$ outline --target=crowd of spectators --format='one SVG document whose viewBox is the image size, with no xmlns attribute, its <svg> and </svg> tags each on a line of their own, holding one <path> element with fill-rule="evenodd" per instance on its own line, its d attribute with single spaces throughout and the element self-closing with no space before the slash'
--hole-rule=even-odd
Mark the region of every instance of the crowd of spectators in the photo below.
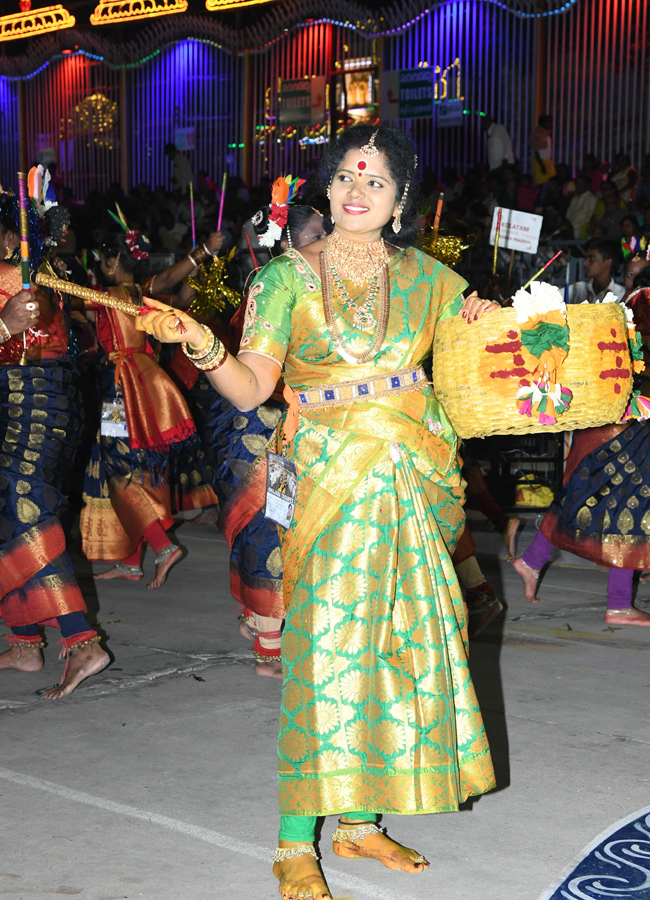
<svg viewBox="0 0 650 900">
<path fill-rule="evenodd" d="M 636 168 L 625 151 L 616 154 L 611 164 L 587 152 L 578 171 L 573 172 L 567 164 L 553 162 L 552 117 L 542 116 L 530 140 L 528 159 L 516 161 L 508 130 L 487 115 L 481 120 L 486 137 L 487 164 L 479 163 L 460 175 L 454 168 L 445 168 L 439 176 L 425 167 L 422 185 L 422 211 L 434 210 L 440 191 L 444 191 L 445 200 L 441 232 L 469 238 L 475 249 L 469 256 L 473 286 L 481 287 L 489 278 L 491 267 L 489 240 L 494 211 L 498 206 L 542 216 L 541 246 L 563 244 L 567 251 L 558 265 L 548 275 L 558 274 L 567 257 L 581 258 L 589 268 L 584 241 L 605 240 L 619 248 L 618 254 L 612 253 L 612 279 L 622 282 L 624 275 L 621 266 L 626 249 L 650 242 L 650 152 Z M 115 227 L 108 213 L 119 203 L 130 226 L 147 233 L 155 253 L 180 255 L 192 247 L 189 183 L 193 180 L 196 239 L 200 242 L 216 229 L 221 197 L 220 187 L 203 171 L 194 178 L 188 157 L 169 143 L 164 150 L 169 160 L 172 189 L 140 183 L 126 195 L 116 183 L 103 193 L 93 189 L 81 204 L 72 200 L 71 192 L 55 177 L 53 181 L 60 201 L 71 209 L 71 231 L 62 253 L 77 253 L 81 234 L 85 247 L 94 231 Z M 223 209 L 222 232 L 226 235 L 225 247 L 245 247 L 244 223 L 257 209 L 270 201 L 270 178 L 254 186 L 246 186 L 241 178 L 232 175 L 227 181 Z M 508 255 L 501 257 L 500 266 L 508 265 Z M 544 250 L 540 247 L 538 259 L 544 261 Z"/>
</svg>

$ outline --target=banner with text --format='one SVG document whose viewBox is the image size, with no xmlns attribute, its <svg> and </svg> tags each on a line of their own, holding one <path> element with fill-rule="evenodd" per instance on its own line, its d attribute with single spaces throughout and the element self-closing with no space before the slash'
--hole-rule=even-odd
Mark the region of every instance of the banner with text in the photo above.
<svg viewBox="0 0 650 900">
<path fill-rule="evenodd" d="M 499 249 L 509 249 L 533 254 L 537 253 L 543 218 L 541 216 L 503 208 L 501 221 L 499 241 Z M 494 210 L 489 243 L 494 246 L 499 207 Z"/>
<path fill-rule="evenodd" d="M 280 97 L 280 123 L 281 127 L 290 126 L 307 126 L 315 124 L 324 124 L 326 119 L 325 110 L 326 82 L 325 76 L 317 76 L 312 78 L 292 81 L 282 81 Z"/>
</svg>

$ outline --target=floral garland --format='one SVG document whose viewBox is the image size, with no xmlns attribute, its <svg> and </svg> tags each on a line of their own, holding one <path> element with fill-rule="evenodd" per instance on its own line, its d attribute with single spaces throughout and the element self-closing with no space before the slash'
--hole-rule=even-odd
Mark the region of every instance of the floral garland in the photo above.
<svg viewBox="0 0 650 900">
<path fill-rule="evenodd" d="M 521 331 L 522 353 L 526 359 L 527 368 L 532 370 L 532 379 L 521 384 L 515 396 L 519 406 L 519 414 L 531 417 L 536 414 L 541 425 L 555 425 L 558 417 L 569 408 L 573 395 L 571 391 L 557 382 L 557 370 L 566 358 L 569 348 L 569 331 L 566 318 L 566 306 L 559 288 L 543 282 L 533 282 L 530 286 L 530 292 L 520 289 L 513 298 L 513 305 Z"/>
</svg>

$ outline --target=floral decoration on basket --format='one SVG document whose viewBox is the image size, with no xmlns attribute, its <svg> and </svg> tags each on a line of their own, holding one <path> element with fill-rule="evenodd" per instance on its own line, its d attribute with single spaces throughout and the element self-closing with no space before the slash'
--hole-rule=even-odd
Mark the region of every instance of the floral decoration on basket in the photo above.
<svg viewBox="0 0 650 900">
<path fill-rule="evenodd" d="M 643 342 L 641 334 L 636 329 L 633 318 L 633 310 L 626 305 L 625 310 L 627 319 L 628 339 L 634 374 L 639 374 L 645 371 L 646 365 L 643 356 Z M 630 402 L 622 418 L 621 423 L 634 419 L 645 420 L 650 418 L 650 398 L 643 396 L 639 390 L 634 390 L 631 397 Z M 606 296 L 603 302 L 607 300 Z"/>
<path fill-rule="evenodd" d="M 521 288 L 514 296 L 513 303 L 521 333 L 522 354 L 527 361 L 527 366 L 532 372 L 532 379 L 521 384 L 515 396 L 519 406 L 519 414 L 531 417 L 536 414 L 541 425 L 554 425 L 558 417 L 569 408 L 573 396 L 572 392 L 557 381 L 557 370 L 564 361 L 569 351 L 569 330 L 566 317 L 566 306 L 560 290 L 555 286 L 542 282 L 532 282 L 529 292 Z"/>
</svg>

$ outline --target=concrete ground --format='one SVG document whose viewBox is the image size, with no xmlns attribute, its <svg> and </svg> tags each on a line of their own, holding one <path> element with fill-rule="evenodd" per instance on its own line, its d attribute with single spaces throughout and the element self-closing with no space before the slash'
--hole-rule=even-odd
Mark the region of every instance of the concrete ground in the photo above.
<svg viewBox="0 0 650 900">
<path fill-rule="evenodd" d="M 46 702 L 38 693 L 60 677 L 55 631 L 49 630 L 45 669 L 35 675 L 1 672 L 0 683 L 0 895 L 34 899 L 73 894 L 91 900 L 213 900 L 272 898 L 278 894 L 268 858 L 276 845 L 275 747 L 280 681 L 255 676 L 250 648 L 237 632 L 236 607 L 229 595 L 227 545 L 211 528 L 183 526 L 176 533 L 188 554 L 159 591 L 147 591 L 144 583 L 92 582 L 89 564 L 79 560 L 79 572 L 92 615 L 108 636 L 115 663 L 61 702 Z M 471 646 L 471 662 L 498 774 L 499 789 L 472 802 L 461 813 L 387 820 L 388 828 L 400 840 L 424 853 L 432 863 L 425 875 L 409 876 L 383 869 L 377 863 L 336 859 L 327 840 L 333 820 L 323 826 L 323 862 L 334 898 L 397 900 L 536 900 L 574 855 L 613 822 L 650 802 L 648 699 L 650 688 L 650 628 L 608 628 L 603 622 L 607 572 L 570 557 L 548 569 L 537 608 L 523 601 L 520 583 L 501 549 L 497 535 L 476 532 L 485 572 L 509 606 L 507 615 Z M 650 608 L 650 583 L 640 586 L 637 605 Z M 535 532 L 533 516 L 519 539 L 523 548 Z M 149 554 L 146 574 L 154 568 Z"/>
</svg>

